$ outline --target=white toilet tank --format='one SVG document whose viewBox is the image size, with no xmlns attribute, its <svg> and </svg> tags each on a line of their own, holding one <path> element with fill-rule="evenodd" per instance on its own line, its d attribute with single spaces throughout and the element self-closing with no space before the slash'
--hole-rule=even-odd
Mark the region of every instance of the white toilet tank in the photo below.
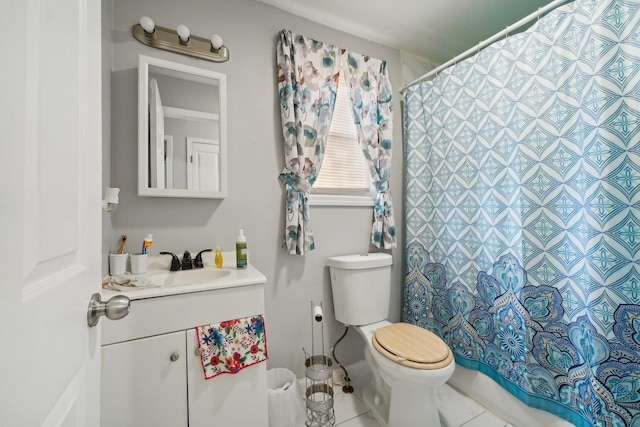
<svg viewBox="0 0 640 427">
<path fill-rule="evenodd" d="M 330 272 L 335 315 L 336 319 L 346 325 L 365 325 L 385 320 L 389 313 L 390 300 L 392 255 L 384 253 L 361 254 L 331 257 L 327 260 Z"/>
</svg>

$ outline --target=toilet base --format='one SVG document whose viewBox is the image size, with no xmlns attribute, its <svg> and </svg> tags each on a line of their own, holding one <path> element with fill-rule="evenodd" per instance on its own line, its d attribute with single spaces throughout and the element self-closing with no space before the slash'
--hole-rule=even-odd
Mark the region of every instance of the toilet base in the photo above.
<svg viewBox="0 0 640 427">
<path fill-rule="evenodd" d="M 390 419 L 390 404 L 383 401 L 378 394 L 373 383 L 369 383 L 364 387 L 362 396 L 365 404 L 371 411 L 379 424 L 383 427 L 441 427 L 440 416 L 435 401 L 434 389 L 429 390 L 418 395 L 406 396 L 400 396 L 400 394 L 395 395 L 403 401 L 394 402 L 394 413 Z M 391 398 L 393 402 L 394 397 L 392 392 Z"/>
<path fill-rule="evenodd" d="M 388 421 L 388 427 L 440 427 L 441 425 L 439 414 L 435 399 L 435 391 L 433 387 L 413 391 L 409 388 L 402 388 L 399 392 L 392 389 L 390 407 L 390 411 Z"/>
<path fill-rule="evenodd" d="M 399 405 L 391 425 L 389 417 L 389 402 L 386 403 L 380 398 L 372 381 L 364 387 L 362 397 L 365 404 L 381 427 L 441 427 L 440 415 L 435 402 L 434 388 L 422 396 L 414 396 L 415 399 L 406 400 Z M 416 407 L 422 410 L 416 411 Z"/>
<path fill-rule="evenodd" d="M 381 401 L 379 397 L 376 400 L 376 390 L 373 383 L 368 383 L 363 390 L 363 400 L 366 406 L 369 408 L 381 427 L 388 427 L 389 404 Z M 378 404 L 375 402 L 378 401 Z"/>
<path fill-rule="evenodd" d="M 452 374 L 455 364 L 444 370 L 449 371 L 431 386 L 421 383 L 414 383 L 406 381 L 395 381 L 388 378 L 383 378 L 384 374 L 372 356 L 371 347 L 365 347 L 365 358 L 371 370 L 372 379 L 363 390 L 363 399 L 365 404 L 371 411 L 382 427 L 441 427 L 440 418 L 435 398 L 435 387 L 442 385 Z"/>
</svg>

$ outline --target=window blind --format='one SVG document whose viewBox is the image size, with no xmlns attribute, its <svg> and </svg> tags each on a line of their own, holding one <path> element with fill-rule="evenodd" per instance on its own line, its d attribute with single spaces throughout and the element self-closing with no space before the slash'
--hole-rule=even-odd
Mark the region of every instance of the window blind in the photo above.
<svg viewBox="0 0 640 427">
<path fill-rule="evenodd" d="M 317 179 L 312 188 L 312 193 L 329 194 L 361 194 L 370 192 L 370 178 L 365 158 L 358 142 L 356 130 L 352 116 L 350 102 L 343 73 L 340 71 L 336 101 L 331 125 L 325 148 L 325 156 Z"/>
</svg>

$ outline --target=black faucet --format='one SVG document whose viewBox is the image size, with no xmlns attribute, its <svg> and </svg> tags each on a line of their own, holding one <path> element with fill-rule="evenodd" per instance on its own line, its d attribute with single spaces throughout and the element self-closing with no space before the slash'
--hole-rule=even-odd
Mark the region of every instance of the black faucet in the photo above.
<svg viewBox="0 0 640 427">
<path fill-rule="evenodd" d="M 160 252 L 161 255 L 168 255 L 172 256 L 171 266 L 170 267 L 170 271 L 179 271 L 181 268 L 181 264 L 179 259 L 178 256 L 170 252 Z"/>
<path fill-rule="evenodd" d="M 190 270 L 194 267 L 190 252 L 186 250 L 183 255 L 181 270 Z"/>
<path fill-rule="evenodd" d="M 197 269 L 203 268 L 204 264 L 202 258 L 202 254 L 206 252 L 211 252 L 213 249 L 207 249 L 200 251 L 196 256 L 193 260 L 190 253 L 187 249 L 183 254 L 182 263 L 176 254 L 169 252 L 160 252 L 161 255 L 168 255 L 172 256 L 170 271 L 175 271 Z"/>
<path fill-rule="evenodd" d="M 196 257 L 194 261 L 194 268 L 198 269 L 204 267 L 202 258 L 202 254 L 206 252 L 210 252 L 213 250 L 211 249 L 207 249 L 200 251 L 196 256 Z"/>
</svg>

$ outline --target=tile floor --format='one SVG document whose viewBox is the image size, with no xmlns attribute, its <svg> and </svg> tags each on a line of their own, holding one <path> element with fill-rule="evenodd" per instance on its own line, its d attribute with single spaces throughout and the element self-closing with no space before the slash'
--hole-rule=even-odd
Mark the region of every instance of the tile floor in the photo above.
<svg viewBox="0 0 640 427">
<path fill-rule="evenodd" d="M 496 416 L 474 401 L 459 393 L 449 386 L 445 384 L 437 394 L 438 404 L 441 414 L 442 427 L 513 427 L 512 425 Z M 354 383 L 355 392 L 351 394 L 344 394 L 339 386 L 334 386 L 334 408 L 336 420 L 335 425 L 341 427 L 381 427 L 363 403 L 360 394 L 362 387 Z"/>
</svg>

